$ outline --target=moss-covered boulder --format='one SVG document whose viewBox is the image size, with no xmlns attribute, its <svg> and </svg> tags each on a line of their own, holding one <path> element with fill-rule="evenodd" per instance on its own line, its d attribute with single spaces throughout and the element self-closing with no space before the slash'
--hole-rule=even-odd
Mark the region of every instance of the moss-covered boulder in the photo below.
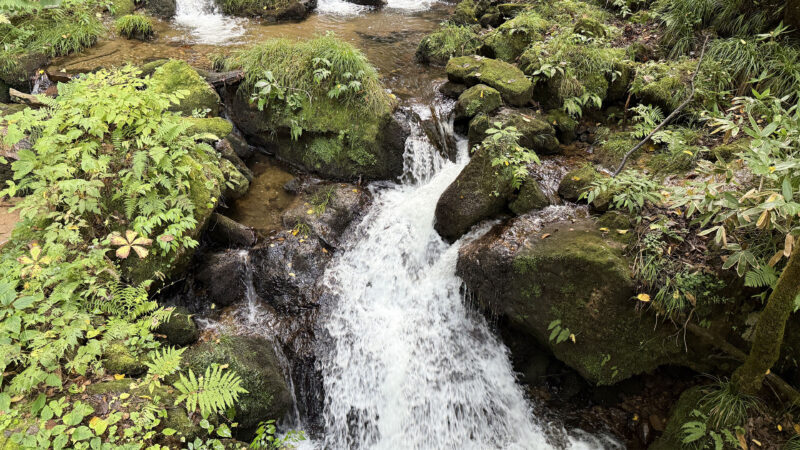
<svg viewBox="0 0 800 450">
<path fill-rule="evenodd" d="M 558 193 L 561 198 L 568 201 L 574 202 L 578 201 L 580 195 L 588 189 L 592 182 L 602 175 L 591 165 L 587 164 L 583 166 L 569 171 L 562 179 L 559 184 Z"/>
<path fill-rule="evenodd" d="M 606 31 L 603 25 L 598 21 L 588 17 L 583 17 L 577 21 L 573 27 L 573 31 L 586 37 L 602 38 L 606 36 Z"/>
<path fill-rule="evenodd" d="M 450 19 L 453 23 L 461 25 L 473 25 L 478 23 L 478 19 L 476 13 L 476 8 L 474 0 L 463 0 L 457 4 Z"/>
<path fill-rule="evenodd" d="M 191 315 L 186 308 L 180 307 L 176 307 L 170 315 L 169 320 L 163 322 L 156 328 L 155 333 L 163 336 L 170 345 L 182 347 L 191 344 L 197 341 L 200 335 L 199 330 Z"/>
<path fill-rule="evenodd" d="M 271 343 L 263 338 L 243 336 L 224 336 L 215 341 L 202 343 L 191 348 L 184 353 L 183 363 L 196 374 L 204 373 L 207 367 L 213 364 L 225 365 L 241 377 L 242 387 L 249 392 L 241 396 L 235 405 L 235 419 L 245 432 L 253 430 L 260 421 L 282 419 L 291 408 L 292 398 Z"/>
<path fill-rule="evenodd" d="M 675 330 L 671 323 L 654 327 L 654 318 L 644 318 L 636 309 L 634 283 L 631 275 L 630 262 L 624 255 L 622 244 L 604 238 L 591 219 L 552 223 L 544 227 L 529 215 L 523 215 L 496 226 L 482 237 L 460 248 L 457 273 L 475 295 L 479 304 L 514 333 L 525 336 L 538 346 L 549 349 L 555 357 L 574 369 L 592 384 L 609 385 L 638 374 L 650 371 L 664 364 L 686 362 L 684 345 L 672 336 Z"/>
<path fill-rule="evenodd" d="M 423 38 L 417 48 L 415 56 L 418 61 L 422 63 L 445 65 L 451 57 L 475 54 L 482 44 L 479 36 L 475 31 L 473 26 L 444 23 L 437 30 Z"/>
<path fill-rule="evenodd" d="M 631 93 L 642 103 L 658 106 L 666 116 L 687 99 L 690 93 L 690 81 L 697 66 L 697 60 L 684 58 L 676 61 L 649 62 L 638 66 L 630 88 Z M 695 79 L 696 92 L 694 97 L 683 114 L 691 114 L 703 107 L 710 107 L 721 98 L 720 91 L 727 89 L 723 77 L 724 71 L 721 71 L 713 60 L 704 60 L 704 68 Z"/>
<path fill-rule="evenodd" d="M 503 61 L 477 56 L 465 56 L 450 59 L 446 67 L 448 79 L 453 82 L 466 84 L 470 86 L 481 83 L 494 88 L 499 91 L 504 99 L 509 103 L 516 106 L 523 106 L 530 102 L 532 93 L 532 84 L 525 74 L 516 67 Z"/>
<path fill-rule="evenodd" d="M 514 214 L 519 215 L 538 210 L 550 205 L 550 201 L 537 181 L 532 177 L 528 177 L 523 184 L 515 198 L 509 204 L 509 208 Z"/>
<path fill-rule="evenodd" d="M 103 366 L 106 372 L 110 374 L 122 374 L 132 376 L 138 376 L 144 373 L 147 369 L 139 357 L 133 354 L 127 346 L 122 342 L 116 341 L 107 346 L 103 352 Z"/>
<path fill-rule="evenodd" d="M 507 21 L 485 36 L 481 53 L 485 56 L 502 60 L 508 62 L 514 62 L 533 41 L 540 40 L 550 24 L 538 14 L 532 11 L 526 11 Z"/>
<path fill-rule="evenodd" d="M 519 109 L 503 108 L 491 117 L 480 113 L 470 123 L 468 136 L 470 148 L 481 142 L 486 136 L 486 130 L 496 122 L 500 122 L 505 127 L 514 126 L 521 135 L 519 142 L 521 146 L 534 150 L 537 154 L 546 155 L 558 153 L 560 149 L 555 130 L 548 123 L 541 119 L 535 111 L 526 109 Z"/>
<path fill-rule="evenodd" d="M 456 120 L 468 120 L 480 113 L 489 114 L 502 106 L 502 99 L 500 93 L 496 90 L 488 86 L 482 84 L 478 84 L 468 89 L 460 95 L 455 107 L 454 112 Z"/>
<path fill-rule="evenodd" d="M 317 7 L 317 0 L 215 0 L 215 2 L 225 14 L 243 17 L 259 17 L 270 22 L 294 21 L 304 19 Z"/>
<path fill-rule="evenodd" d="M 40 53 L 26 53 L 14 57 L 2 64 L 0 71 L 0 81 L 7 85 L 7 87 L 12 87 L 23 92 L 30 92 L 31 86 L 31 79 L 38 69 L 47 65 L 50 59 L 47 55 Z"/>
<path fill-rule="evenodd" d="M 151 77 L 150 88 L 156 92 L 172 94 L 180 90 L 188 91 L 187 95 L 182 99 L 178 105 L 173 105 L 170 110 L 179 112 L 190 117 L 194 111 L 207 112 L 211 115 L 218 116 L 220 99 L 215 90 L 187 63 L 181 60 L 171 60 L 156 69 Z"/>
<path fill-rule="evenodd" d="M 233 131 L 233 125 L 228 121 L 219 117 L 201 118 L 187 117 L 185 120 L 190 121 L 191 127 L 186 131 L 191 134 L 203 134 L 207 133 L 215 136 L 219 139 L 225 139 Z"/>
<path fill-rule="evenodd" d="M 556 129 L 556 135 L 560 143 L 565 144 L 570 144 L 576 139 L 577 133 L 578 121 L 561 109 L 552 109 L 546 113 L 543 119 Z"/>
<path fill-rule="evenodd" d="M 235 200 L 241 198 L 246 194 L 250 186 L 250 180 L 241 172 L 237 168 L 229 159 L 222 158 L 220 161 L 220 168 L 225 179 L 225 188 L 223 191 L 223 198 L 230 200 Z"/>
<path fill-rule="evenodd" d="M 390 179 L 402 174 L 405 140 L 409 132 L 394 115 L 398 101 L 380 83 L 377 72 L 362 53 L 351 45 L 331 36 L 327 35 L 299 42 L 282 39 L 270 40 L 232 55 L 226 62 L 226 69 L 243 69 L 246 79 L 237 87 L 231 87 L 225 97 L 230 104 L 231 119 L 250 141 L 295 166 L 328 178 L 353 180 L 360 179 Z M 285 86 L 298 94 L 292 107 L 277 99 L 270 100 L 260 111 L 250 101 L 255 84 L 264 74 L 269 69 Z M 326 79 L 317 83 L 313 76 L 322 60 L 331 61 Z M 360 88 L 343 88 L 353 81 L 359 81 Z"/>
<path fill-rule="evenodd" d="M 444 192 L 437 203 L 435 211 L 435 229 L 446 240 L 455 241 L 465 233 L 474 225 L 482 221 L 496 216 L 504 212 L 509 199 L 513 192 L 508 180 L 501 176 L 498 168 L 493 167 L 491 163 L 492 156 L 483 148 L 479 148 L 473 155 L 470 161 L 454 181 Z"/>
<path fill-rule="evenodd" d="M 136 8 L 134 0 L 115 0 L 113 3 L 114 17 L 121 17 L 126 15 L 133 14 Z"/>
</svg>

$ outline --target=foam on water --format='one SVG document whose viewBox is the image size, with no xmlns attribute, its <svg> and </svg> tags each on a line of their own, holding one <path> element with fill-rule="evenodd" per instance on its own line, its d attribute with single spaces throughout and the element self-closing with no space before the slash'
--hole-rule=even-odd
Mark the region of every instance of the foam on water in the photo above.
<svg viewBox="0 0 800 450">
<path fill-rule="evenodd" d="M 192 42 L 199 44 L 211 44 L 215 45 L 232 44 L 245 34 L 244 19 L 223 15 L 212 0 L 177 0 L 176 14 L 173 22 L 178 26 L 186 29 Z"/>
</svg>

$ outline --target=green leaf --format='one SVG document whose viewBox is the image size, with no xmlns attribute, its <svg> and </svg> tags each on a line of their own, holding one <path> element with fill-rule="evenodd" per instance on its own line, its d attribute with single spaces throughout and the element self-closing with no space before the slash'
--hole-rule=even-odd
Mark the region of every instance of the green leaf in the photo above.
<svg viewBox="0 0 800 450">
<path fill-rule="evenodd" d="M 74 406 L 72 410 L 66 414 L 64 416 L 62 419 L 63 423 L 68 426 L 75 426 L 81 423 L 86 416 L 94 412 L 94 409 L 90 406 L 80 401 L 78 401 Z"/>
<path fill-rule="evenodd" d="M 170 428 L 164 428 L 160 433 L 166 436 L 170 436 L 174 435 L 177 431 L 177 430 Z"/>
</svg>

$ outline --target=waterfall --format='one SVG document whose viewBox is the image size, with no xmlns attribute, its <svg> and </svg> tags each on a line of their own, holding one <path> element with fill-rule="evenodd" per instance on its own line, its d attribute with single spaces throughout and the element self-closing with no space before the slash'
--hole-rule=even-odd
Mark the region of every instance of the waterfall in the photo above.
<svg viewBox="0 0 800 450">
<path fill-rule="evenodd" d="M 349 2 L 345 0 L 318 0 L 317 11 L 322 14 L 351 15 L 359 14 L 372 8 L 368 6 L 364 6 Z M 421 11 L 429 9 L 431 5 L 438 2 L 438 0 L 386 0 L 387 2 L 383 7 L 394 9 L 409 11 Z"/>
<path fill-rule="evenodd" d="M 375 193 L 374 204 L 353 234 L 354 239 L 336 254 L 322 281 L 335 299 L 324 306 L 320 327 L 326 335 L 318 356 L 324 384 L 324 435 L 316 446 L 327 449 L 547 449 L 553 446 L 546 436 L 561 433 L 536 420 L 535 411 L 517 384 L 506 348 L 490 330 L 484 318 L 470 309 L 465 303 L 461 280 L 454 274 L 459 248 L 463 243 L 478 236 L 485 227 L 448 246 L 434 230 L 434 209 L 439 197 L 467 163 L 466 142 L 459 142 L 460 154 L 455 163 L 444 158 L 429 144 L 425 145 L 424 133 L 415 128 L 406 146 L 406 181 Z M 565 438 L 571 448 L 594 448 L 601 444 Z"/>
<path fill-rule="evenodd" d="M 193 42 L 197 44 L 230 44 L 235 43 L 237 39 L 245 34 L 245 29 L 243 25 L 243 19 L 227 16 L 222 14 L 212 0 L 177 0 L 174 23 L 178 26 L 186 29 L 190 35 Z"/>
</svg>

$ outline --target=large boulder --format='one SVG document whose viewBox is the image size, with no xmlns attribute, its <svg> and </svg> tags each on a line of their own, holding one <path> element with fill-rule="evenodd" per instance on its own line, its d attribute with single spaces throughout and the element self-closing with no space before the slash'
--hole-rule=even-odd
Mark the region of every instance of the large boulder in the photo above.
<svg viewBox="0 0 800 450">
<path fill-rule="evenodd" d="M 307 232 L 319 238 L 326 247 L 335 248 L 339 246 L 345 231 L 351 222 L 362 214 L 371 201 L 371 195 L 369 191 L 351 184 L 339 183 L 322 183 L 308 188 L 283 215 L 284 226 Z M 300 230 L 306 226 L 309 230 Z"/>
<path fill-rule="evenodd" d="M 204 302 L 219 306 L 225 306 L 244 301 L 247 295 L 247 289 L 246 282 L 248 278 L 248 256 L 246 251 L 236 250 L 230 250 L 207 254 L 198 255 L 197 267 L 192 276 L 194 296 Z"/>
<path fill-rule="evenodd" d="M 466 84 L 470 86 L 481 83 L 497 89 L 509 104 L 517 106 L 523 106 L 530 102 L 533 89 L 531 81 L 526 77 L 524 73 L 515 66 L 503 61 L 473 55 L 453 58 L 447 63 L 446 70 L 448 78 L 452 82 Z"/>
<path fill-rule="evenodd" d="M 176 15 L 176 0 L 146 0 L 146 6 L 149 12 L 153 15 L 165 20 L 170 20 Z"/>
<path fill-rule="evenodd" d="M 185 307 L 175 307 L 171 313 L 168 320 L 159 324 L 154 333 L 161 334 L 170 345 L 182 347 L 196 342 L 199 338 L 200 332 L 192 316 Z"/>
<path fill-rule="evenodd" d="M 215 2 L 225 14 L 244 17 L 259 17 L 269 22 L 299 21 L 304 19 L 317 7 L 317 0 L 215 0 Z"/>
<path fill-rule="evenodd" d="M 223 336 L 214 341 L 207 341 L 190 348 L 183 356 L 183 362 L 187 369 L 191 369 L 196 375 L 203 374 L 208 366 L 214 364 L 225 365 L 242 379 L 241 386 L 249 392 L 240 396 L 235 405 L 235 419 L 239 424 L 239 428 L 245 433 L 253 431 L 259 422 L 267 420 L 281 420 L 291 408 L 292 398 L 288 388 L 278 359 L 270 342 L 260 337 L 238 336 Z"/>
<path fill-rule="evenodd" d="M 478 115 L 470 122 L 468 135 L 470 148 L 486 139 L 486 130 L 493 126 L 495 122 L 499 122 L 505 127 L 514 126 L 521 135 L 519 144 L 534 151 L 540 155 L 547 155 L 559 153 L 560 149 L 555 129 L 548 123 L 540 118 L 535 111 L 526 109 L 501 108 L 494 116 Z"/>
<path fill-rule="evenodd" d="M 492 156 L 483 148 L 478 148 L 467 165 L 441 196 L 437 203 L 435 211 L 435 229 L 444 238 L 449 241 L 455 241 L 465 233 L 474 225 L 482 221 L 496 216 L 506 211 L 506 206 L 513 192 L 510 184 L 507 179 L 499 174 L 499 170 L 491 165 Z"/>
<path fill-rule="evenodd" d="M 529 176 L 522 185 L 517 195 L 509 204 L 509 208 L 514 214 L 521 215 L 528 212 L 542 209 L 550 205 L 550 201 L 535 178 Z"/>
<path fill-rule="evenodd" d="M 515 333 L 526 336 L 538 346 L 550 349 L 555 357 L 577 371 L 589 382 L 600 385 L 609 385 L 668 363 L 685 363 L 687 359 L 682 342 L 674 338 L 674 327 L 667 324 L 654 327 L 654 319 L 637 313 L 634 287 L 629 260 L 623 256 L 621 243 L 605 239 L 591 219 L 578 219 L 541 226 L 540 221 L 530 215 L 523 215 L 496 226 L 482 237 L 466 245 L 460 250 L 457 271 L 482 307 Z"/>
<path fill-rule="evenodd" d="M 488 86 L 482 84 L 478 84 L 464 91 L 459 97 L 454 109 L 455 118 L 457 121 L 468 120 L 480 113 L 488 114 L 502 106 L 502 99 L 500 93 L 496 90 Z"/>
<path fill-rule="evenodd" d="M 150 89 L 160 93 L 174 94 L 178 90 L 188 91 L 188 95 L 180 101 L 179 105 L 173 105 L 170 110 L 179 112 L 187 116 L 192 116 L 194 111 L 207 112 L 213 116 L 218 115 L 220 99 L 215 90 L 189 64 L 181 60 L 171 60 L 156 69 L 151 77 Z"/>
</svg>

